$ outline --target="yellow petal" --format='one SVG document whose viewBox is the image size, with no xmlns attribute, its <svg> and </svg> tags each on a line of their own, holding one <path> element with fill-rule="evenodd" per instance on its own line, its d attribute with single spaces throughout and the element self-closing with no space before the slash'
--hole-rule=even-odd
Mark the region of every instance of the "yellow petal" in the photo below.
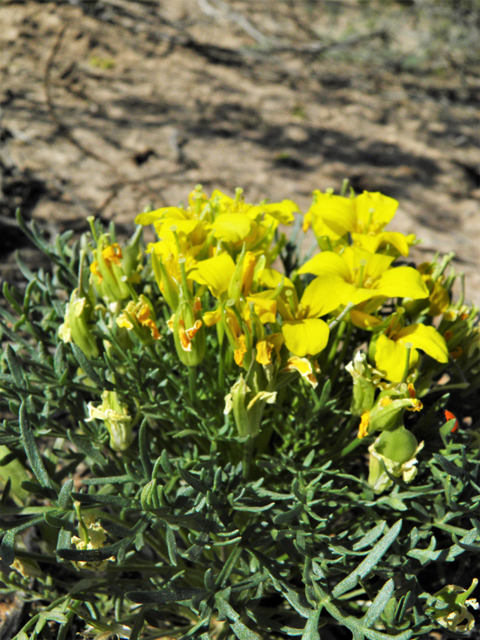
<svg viewBox="0 0 480 640">
<path fill-rule="evenodd" d="M 248 296 L 244 314 L 245 320 L 249 320 L 250 316 L 250 307 L 248 303 L 253 302 L 254 306 L 254 311 L 262 323 L 263 324 L 276 322 L 277 304 L 276 300 L 266 299 L 259 296 Z"/>
<path fill-rule="evenodd" d="M 352 282 L 352 276 L 348 264 L 342 256 L 330 251 L 325 251 L 318 254 L 304 264 L 298 271 L 299 274 L 310 273 L 318 276 L 331 275 L 336 275 L 348 282 Z"/>
<path fill-rule="evenodd" d="M 331 312 L 339 306 L 350 292 L 351 286 L 340 278 L 328 276 L 319 276 L 312 281 L 306 288 L 302 297 L 300 303 L 306 311 L 306 317 L 311 318 L 316 318 Z"/>
<path fill-rule="evenodd" d="M 336 234 L 341 237 L 349 231 L 353 231 L 356 219 L 355 214 L 353 200 L 340 196 L 327 193 L 315 192 L 316 200 L 311 209 L 313 216 L 318 215 L 327 226 Z"/>
<path fill-rule="evenodd" d="M 411 342 L 414 347 L 422 350 L 430 356 L 440 362 L 444 363 L 448 362 L 448 348 L 443 337 L 434 327 L 421 324 L 415 324 L 405 327 L 395 334 L 395 340 L 404 343 Z"/>
<path fill-rule="evenodd" d="M 407 354 L 407 350 L 402 342 L 396 342 L 381 334 L 376 343 L 375 361 L 377 369 L 381 371 L 385 378 L 394 382 L 401 382 L 405 369 Z M 415 349 L 411 349 L 410 354 L 409 365 L 410 369 L 418 360 L 418 353 Z"/>
<path fill-rule="evenodd" d="M 191 236 L 197 228 L 202 225 L 201 221 L 193 219 L 175 219 L 168 217 L 154 222 L 154 224 L 157 235 L 160 239 L 168 238 L 171 232 L 172 225 L 176 228 L 175 231 L 179 234 L 184 234 L 187 236 Z"/>
<path fill-rule="evenodd" d="M 251 219 L 243 213 L 225 213 L 218 216 L 212 224 L 212 228 L 214 229 L 214 238 L 227 242 L 239 242 L 245 238 L 250 234 L 252 223 Z"/>
<path fill-rule="evenodd" d="M 399 203 L 395 200 L 378 192 L 365 192 L 355 198 L 355 206 L 357 221 L 357 230 L 364 233 L 371 232 L 378 232 L 391 221 L 395 214 Z"/>
<path fill-rule="evenodd" d="M 260 214 L 264 213 L 272 217 L 280 223 L 286 225 L 292 224 L 294 220 L 294 213 L 299 212 L 298 204 L 290 200 L 284 200 L 279 203 L 271 203 L 252 206 L 248 211 L 248 217 L 255 218 Z"/>
<path fill-rule="evenodd" d="M 357 247 L 346 246 L 341 256 L 345 261 L 354 277 L 357 286 L 361 279 L 364 285 L 368 288 L 389 268 L 394 259 L 394 256 L 390 256 L 372 253 Z"/>
<path fill-rule="evenodd" d="M 409 247 L 411 243 L 408 237 L 399 232 L 381 232 L 376 235 L 367 235 L 352 233 L 352 237 L 354 244 L 374 253 L 380 248 L 384 248 L 389 244 L 393 246 L 402 256 L 408 256 L 409 252 Z"/>
<path fill-rule="evenodd" d="M 269 335 L 263 340 L 259 340 L 256 345 L 256 361 L 264 365 L 269 365 L 272 361 L 272 352 L 278 354 L 284 342 L 284 336 L 280 333 L 276 333 Z"/>
<path fill-rule="evenodd" d="M 329 329 L 327 324 L 319 319 L 306 319 L 301 321 L 284 322 L 282 328 L 282 332 L 285 339 L 285 343 L 290 352 L 298 356 L 303 357 L 307 355 L 316 355 L 325 348 L 328 342 L 329 334 Z"/>
<path fill-rule="evenodd" d="M 154 222 L 163 218 L 169 213 L 169 217 L 176 218 L 185 218 L 185 211 L 179 208 L 175 207 L 164 207 L 150 212 L 142 213 L 136 216 L 135 220 L 135 224 L 141 225 L 145 226 L 154 223 Z"/>
<path fill-rule="evenodd" d="M 369 329 L 379 325 L 382 321 L 378 318 L 356 309 L 352 309 L 350 313 L 350 317 L 353 324 L 358 327 L 364 329 Z"/>
<path fill-rule="evenodd" d="M 214 297 L 219 298 L 222 293 L 228 290 L 229 284 L 235 270 L 235 264 L 229 254 L 225 253 L 203 261 L 197 262 L 195 267 L 188 272 L 187 277 L 202 285 L 207 285 L 210 291 Z"/>
<path fill-rule="evenodd" d="M 312 363 L 307 359 L 294 356 L 289 358 L 285 367 L 285 368 L 282 370 L 286 372 L 294 370 L 299 372 L 302 377 L 310 384 L 315 388 L 317 386 L 318 382 L 312 368 Z"/>
<path fill-rule="evenodd" d="M 263 285 L 269 289 L 275 289 L 283 280 L 284 284 L 284 288 L 294 289 L 295 288 L 292 281 L 288 278 L 279 272 L 274 269 L 264 269 L 260 272 L 259 277 L 259 282 Z"/>
<path fill-rule="evenodd" d="M 427 287 L 419 272 L 411 267 L 403 266 L 390 269 L 383 273 L 378 281 L 376 288 L 376 294 L 388 297 L 409 297 L 413 299 L 419 299 L 429 297 L 429 292 Z"/>
<path fill-rule="evenodd" d="M 221 321 L 222 317 L 222 311 L 221 307 L 219 307 L 213 311 L 204 313 L 203 316 L 203 320 L 206 326 L 209 327 L 214 325 Z"/>
</svg>

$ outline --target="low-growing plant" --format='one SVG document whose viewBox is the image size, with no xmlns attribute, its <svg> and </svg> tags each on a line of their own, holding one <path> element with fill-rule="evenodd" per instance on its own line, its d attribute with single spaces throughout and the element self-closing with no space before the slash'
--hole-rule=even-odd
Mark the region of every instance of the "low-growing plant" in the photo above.
<svg viewBox="0 0 480 640">
<path fill-rule="evenodd" d="M 123 638 L 271 639 L 300 636 L 303 640 L 421 638 L 433 630 L 448 630 L 452 637 L 467 637 L 473 628 L 480 545 L 479 430 L 480 349 L 477 308 L 451 296 L 456 278 L 451 254 L 416 267 L 407 259 L 416 236 L 385 230 L 399 203 L 379 193 L 348 194 L 346 183 L 340 195 L 318 192 L 304 217 L 294 202 L 247 204 L 240 188 L 233 199 L 216 190 L 209 196 L 197 185 L 186 205 L 145 212 L 136 217 L 137 230 L 129 242 L 119 243 L 113 224 L 107 230 L 91 218 L 91 230 L 72 243 L 70 231 L 47 243 L 33 223 L 29 228 L 18 215 L 23 231 L 50 258 L 52 270 L 33 273 L 19 258 L 19 266 L 28 283 L 23 293 L 4 282 L 1 328 L 4 345 L 0 374 L 3 495 L 0 502 L 1 554 L 4 567 L 0 593 L 15 595 L 26 604 L 16 639 Z M 311 228 L 319 253 L 303 258 L 301 232 Z M 144 247 L 143 226 L 152 224 L 159 240 Z M 294 225 L 288 240 L 280 225 Z"/>
</svg>

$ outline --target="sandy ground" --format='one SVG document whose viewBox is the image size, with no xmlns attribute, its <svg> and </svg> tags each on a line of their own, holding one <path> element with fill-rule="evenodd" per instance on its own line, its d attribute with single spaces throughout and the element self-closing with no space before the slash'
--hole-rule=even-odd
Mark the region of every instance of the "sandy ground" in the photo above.
<svg viewBox="0 0 480 640">
<path fill-rule="evenodd" d="M 416 233 L 423 241 L 412 253 L 419 262 L 439 253 L 456 252 L 455 269 L 467 273 L 467 298 L 480 304 L 479 70 L 447 42 L 425 61 L 412 59 L 427 31 L 413 14 L 397 7 L 361 22 L 358 3 L 344 1 L 341 15 L 328 13 L 323 2 L 232 2 L 181 0 L 174 2 L 113 0 L 73 4 L 7 1 L 0 5 L 1 196 L 0 215 L 1 276 L 10 278 L 14 272 L 11 252 L 23 243 L 12 219 L 17 206 L 50 233 L 70 228 L 86 230 L 86 216 L 93 213 L 129 229 L 136 214 L 145 208 L 182 202 L 196 183 L 232 193 L 236 185 L 244 188 L 247 201 L 293 199 L 306 211 L 314 189 L 340 186 L 346 176 L 356 190 L 381 191 L 400 200 L 400 210 L 392 229 Z M 39 255 L 23 249 L 35 267 Z"/>
</svg>

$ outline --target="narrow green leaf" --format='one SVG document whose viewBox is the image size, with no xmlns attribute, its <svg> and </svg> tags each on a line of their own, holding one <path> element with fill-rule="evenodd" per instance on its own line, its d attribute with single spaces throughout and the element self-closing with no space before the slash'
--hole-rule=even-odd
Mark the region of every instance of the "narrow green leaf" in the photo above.
<svg viewBox="0 0 480 640">
<path fill-rule="evenodd" d="M 104 468 L 106 464 L 106 458 L 94 447 L 89 438 L 77 434 L 72 430 L 68 430 L 67 432 L 69 440 L 74 444 L 76 448 L 86 456 L 88 462 L 94 462 Z"/>
<path fill-rule="evenodd" d="M 366 534 L 357 542 L 352 547 L 354 551 L 358 551 L 373 544 L 382 534 L 385 528 L 386 522 L 387 521 L 383 521 L 378 524 Z"/>
<path fill-rule="evenodd" d="M 14 562 L 15 558 L 14 544 L 15 542 L 15 530 L 10 530 L 4 534 L 0 547 L 0 556 L 4 564 L 10 565 Z"/>
<path fill-rule="evenodd" d="M 71 544 L 71 536 L 72 538 L 71 532 L 66 529 L 61 529 L 58 534 L 56 552 L 55 550 L 57 561 L 60 562 L 66 562 L 59 554 L 59 550 L 69 549 Z"/>
<path fill-rule="evenodd" d="M 75 344 L 71 342 L 71 347 L 74 355 L 79 365 L 85 373 L 99 388 L 103 389 L 111 389 L 111 385 L 107 382 L 101 379 L 91 363 L 81 349 Z"/>
<path fill-rule="evenodd" d="M 363 624 L 368 627 L 372 626 L 374 622 L 378 619 L 384 610 L 393 594 L 395 588 L 393 579 L 389 579 L 378 593 L 373 602 L 368 609 L 362 620 Z"/>
<path fill-rule="evenodd" d="M 26 454 L 33 472 L 41 485 L 53 490 L 53 486 L 42 459 L 35 440 L 34 435 L 29 423 L 26 410 L 25 401 L 23 401 L 20 407 L 19 417 L 19 421 L 22 438 Z"/>
<path fill-rule="evenodd" d="M 23 389 L 25 388 L 25 382 L 23 374 L 23 371 L 17 356 L 13 348 L 8 343 L 6 350 L 6 358 L 11 372 L 17 385 Z"/>
<path fill-rule="evenodd" d="M 73 499 L 78 501 L 82 504 L 88 505 L 99 504 L 103 504 L 120 507 L 129 507 L 134 508 L 139 505 L 139 501 L 134 500 L 113 495 L 100 495 L 98 494 L 94 495 L 71 492 L 71 496 Z"/>
<path fill-rule="evenodd" d="M 3 286 L 3 294 L 4 298 L 8 301 L 10 305 L 14 310 L 14 311 L 20 315 L 22 314 L 22 309 L 19 303 L 14 296 L 15 295 L 11 292 L 7 281 L 4 281 Z"/>
<path fill-rule="evenodd" d="M 179 588 L 175 589 L 167 589 L 156 591 L 132 591 L 125 594 L 127 598 L 133 602 L 141 604 L 163 604 L 171 602 L 181 602 L 195 598 L 207 596 L 209 592 L 205 589 L 201 588 Z"/>
<path fill-rule="evenodd" d="M 439 454 L 434 454 L 433 456 L 435 460 L 439 463 L 446 473 L 452 476 L 456 477 L 460 477 L 464 475 L 464 471 L 459 467 L 451 462 L 443 456 Z"/>
<path fill-rule="evenodd" d="M 67 364 L 65 358 L 65 349 L 63 341 L 59 341 L 59 342 L 55 351 L 54 358 L 54 370 L 57 378 L 61 378 L 64 374 L 67 367 Z"/>
<path fill-rule="evenodd" d="M 280 514 L 274 517 L 273 522 L 276 524 L 285 524 L 291 522 L 295 518 L 300 515 L 303 509 L 303 504 L 299 503 L 292 508 L 288 511 Z"/>
<path fill-rule="evenodd" d="M 57 496 L 56 492 L 52 489 L 48 487 L 44 487 L 39 483 L 27 480 L 21 483 L 21 487 L 24 491 L 49 500 L 56 500 Z"/>
<path fill-rule="evenodd" d="M 194 489 L 199 492 L 203 494 L 207 494 L 207 487 L 197 477 L 186 470 L 182 468 L 180 464 L 178 464 L 177 467 L 181 477 L 188 484 Z"/>
<path fill-rule="evenodd" d="M 166 537 L 168 552 L 170 560 L 174 566 L 177 566 L 177 547 L 176 543 L 175 534 L 173 530 L 167 522 L 166 525 Z"/>
<path fill-rule="evenodd" d="M 147 478 L 150 478 L 153 470 L 153 466 L 149 454 L 149 450 L 147 436 L 148 421 L 146 417 L 142 422 L 139 432 L 138 440 L 140 457 L 144 473 Z"/>
<path fill-rule="evenodd" d="M 312 611 L 309 616 L 302 636 L 302 640 L 321 640 L 321 638 L 318 630 L 319 624 L 319 618 L 323 605 L 320 606 L 320 607 Z"/>
<path fill-rule="evenodd" d="M 160 458 L 160 463 L 165 473 L 170 476 L 174 473 L 174 469 L 172 465 L 169 460 L 167 452 L 165 449 L 163 449 Z"/>
<path fill-rule="evenodd" d="M 97 485 L 120 484 L 124 484 L 129 482 L 133 482 L 140 481 L 140 478 L 137 476 L 129 474 L 124 474 L 126 475 L 118 476 L 86 478 L 81 481 L 85 485 Z"/>
<path fill-rule="evenodd" d="M 402 527 L 402 520 L 399 520 L 373 548 L 362 562 L 343 580 L 333 589 L 332 593 L 334 597 L 338 597 L 355 587 L 359 579 L 365 577 L 374 567 L 383 556 L 399 534 Z"/>
<path fill-rule="evenodd" d="M 260 636 L 251 630 L 244 624 L 239 620 L 237 620 L 231 624 L 231 628 L 239 640 L 260 640 Z"/>
<path fill-rule="evenodd" d="M 69 503 L 70 497 L 70 493 L 74 485 L 73 479 L 68 479 L 62 486 L 58 496 L 58 506 L 62 509 L 67 509 Z"/>
</svg>

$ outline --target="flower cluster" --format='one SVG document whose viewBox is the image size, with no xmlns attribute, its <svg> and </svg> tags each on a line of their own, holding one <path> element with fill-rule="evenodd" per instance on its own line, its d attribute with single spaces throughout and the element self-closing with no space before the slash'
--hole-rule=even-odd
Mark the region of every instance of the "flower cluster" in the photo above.
<svg viewBox="0 0 480 640">
<path fill-rule="evenodd" d="M 451 302 L 452 281 L 444 276 L 451 255 L 441 262 L 424 263 L 417 268 L 404 263 L 416 236 L 384 230 L 395 214 L 398 202 L 380 193 L 340 195 L 315 191 L 313 203 L 303 218 L 303 231 L 313 230 L 320 252 L 287 274 L 281 271 L 279 257 L 287 241 L 279 226 L 291 225 L 302 214 L 294 202 L 247 204 L 239 188 L 233 198 L 215 190 L 209 198 L 199 184 L 190 195 L 187 206 L 167 207 L 139 214 L 134 222 L 141 226 L 153 225 L 158 240 L 141 251 L 139 232 L 125 248 L 107 234 L 98 234 L 92 221 L 94 244 L 91 250 L 89 283 L 73 291 L 59 337 L 76 343 L 90 359 L 97 357 L 101 349 L 94 330 L 95 317 L 101 317 L 115 334 L 117 344 L 127 350 L 135 339 L 149 349 L 170 330 L 180 362 L 193 369 L 205 359 L 209 332 L 215 332 L 224 371 L 238 370 L 238 378 L 226 398 L 226 413 L 232 411 L 240 437 L 254 439 L 260 433 L 263 413 L 267 404 L 275 404 L 277 392 L 297 375 L 315 388 L 319 375 L 333 379 L 343 365 L 353 378 L 351 414 L 359 419 L 358 438 L 378 437 L 370 441 L 370 485 L 377 491 L 384 491 L 397 476 L 409 483 L 416 474 L 416 456 L 423 446 L 404 425 L 404 413 L 422 410 L 421 398 L 449 359 L 463 359 L 478 346 L 478 334 L 472 325 L 478 310 Z M 102 406 L 89 405 L 90 419 L 104 419 L 113 448 L 120 451 L 130 446 L 132 421 L 126 406 L 119 406 L 113 392 L 104 392 Z M 137 294 L 138 285 L 149 275 L 143 261 L 148 258 L 158 291 L 157 295 L 150 285 Z M 360 347 L 349 365 L 342 362 L 354 334 Z M 157 321 L 159 294 L 165 318 Z M 102 345 L 105 350 L 117 348 L 110 343 Z"/>
</svg>

